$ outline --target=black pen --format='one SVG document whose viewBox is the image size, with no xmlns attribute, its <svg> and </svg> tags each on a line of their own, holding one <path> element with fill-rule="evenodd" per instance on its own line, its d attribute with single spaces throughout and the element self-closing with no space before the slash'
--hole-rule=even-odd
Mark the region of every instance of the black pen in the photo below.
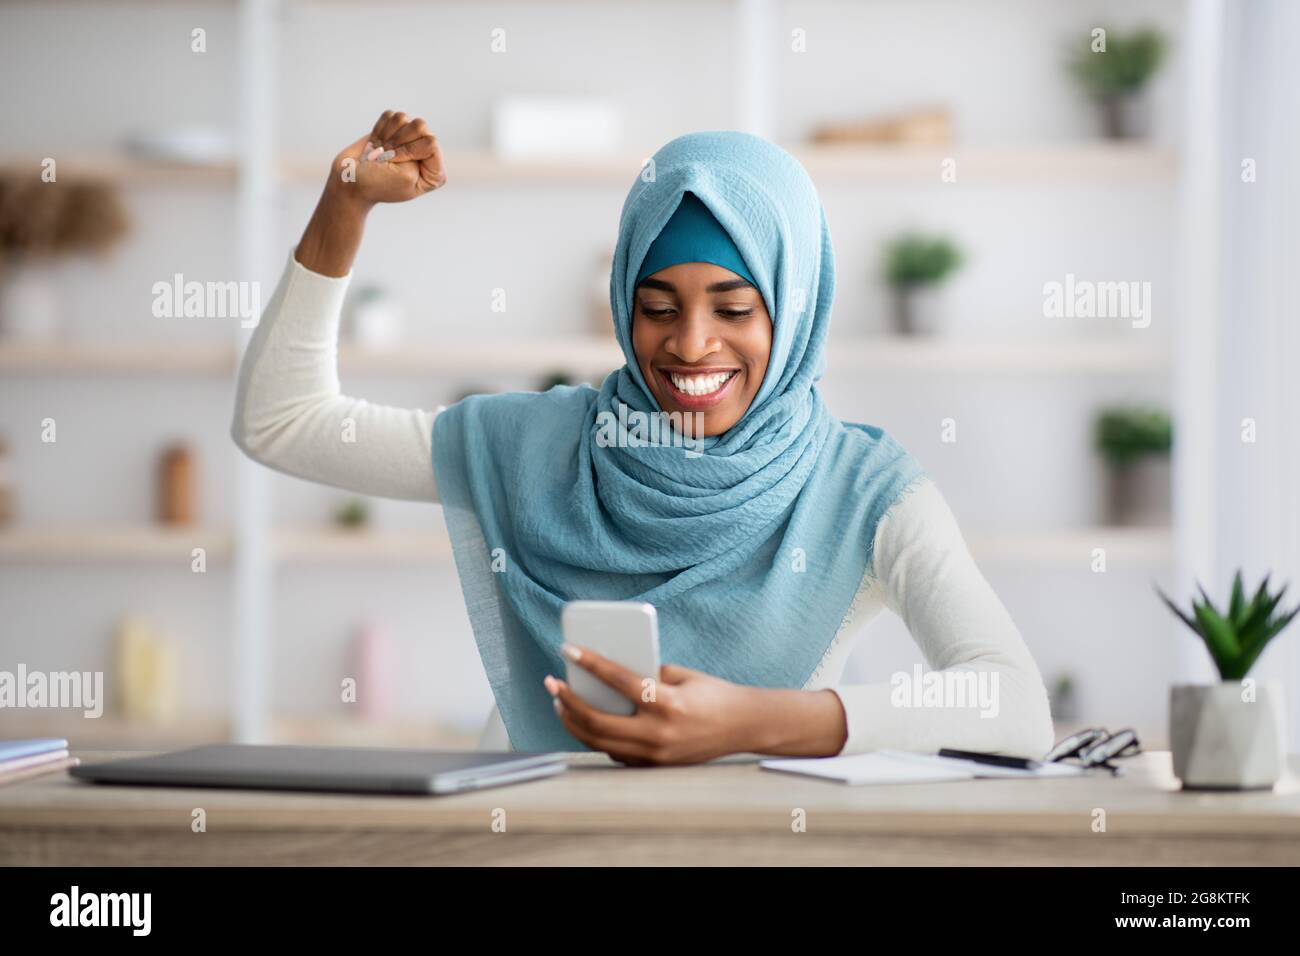
<svg viewBox="0 0 1300 956">
<path fill-rule="evenodd" d="M 944 748 L 939 751 L 938 756 L 965 760 L 992 765 L 1019 769 L 1032 770 L 1038 769 L 1041 765 L 1039 761 L 1028 758 L 973 752 Z"/>
</svg>

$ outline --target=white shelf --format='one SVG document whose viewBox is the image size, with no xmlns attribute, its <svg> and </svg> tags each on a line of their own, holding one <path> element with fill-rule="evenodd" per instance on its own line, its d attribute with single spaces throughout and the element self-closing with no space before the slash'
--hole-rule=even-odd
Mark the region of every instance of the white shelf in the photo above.
<svg viewBox="0 0 1300 956">
<path fill-rule="evenodd" d="M 1020 185 L 1032 182 L 1124 182 L 1174 181 L 1179 166 L 1174 151 L 1143 143 L 1095 142 L 998 146 L 972 146 L 957 144 L 934 146 L 820 146 L 798 147 L 789 150 L 800 160 L 816 182 L 914 183 L 952 186 L 939 177 L 945 160 L 953 159 L 957 184 L 976 182 L 1006 182 Z"/>
<path fill-rule="evenodd" d="M 144 525 L 88 526 L 18 527 L 0 529 L 0 561 L 31 563 L 173 563 L 186 569 L 191 566 L 193 548 L 205 548 L 208 562 L 228 560 L 232 555 L 233 537 L 229 531 L 210 528 L 180 528 Z"/>
<path fill-rule="evenodd" d="M 1007 182 L 1019 184 L 1030 182 L 1173 182 L 1179 165 L 1173 150 L 1142 143 L 1095 142 L 998 146 L 946 145 L 938 146 L 785 144 L 817 183 L 944 184 L 941 175 L 946 160 L 954 160 L 958 183 Z M 626 188 L 634 181 L 653 148 L 640 153 L 631 152 L 597 158 L 506 160 L 486 150 L 445 153 L 449 184 L 510 186 L 542 183 Z M 329 161 L 315 156 L 288 159 L 281 167 L 287 181 L 315 184 L 324 181 Z"/>
<path fill-rule="evenodd" d="M 445 375 L 450 376 L 506 374 L 532 375 L 559 370 L 596 374 L 622 365 L 622 354 L 615 340 L 590 336 L 495 344 L 488 342 L 430 345 L 413 344 L 391 349 L 369 349 L 344 344 L 339 347 L 339 369 L 344 375 Z M 237 350 L 227 343 L 106 343 L 57 341 L 44 343 L 0 343 L 0 372 L 21 376 L 85 375 L 170 376 L 183 375 L 232 376 L 237 364 Z"/>
<path fill-rule="evenodd" d="M 173 342 L 99 343 L 87 341 L 55 340 L 27 343 L 10 341 L 0 342 L 0 372 L 13 375 L 137 375 L 160 376 L 193 375 L 212 376 L 232 374 L 235 366 L 235 350 L 228 342 Z"/>
<path fill-rule="evenodd" d="M 1104 548 L 1107 565 L 1164 567 L 1171 564 L 1174 554 L 1172 530 L 1166 527 L 1132 527 L 1099 526 L 1053 532 L 1039 533 L 970 535 L 970 549 L 978 560 L 1081 569 L 1090 569 L 1095 548 Z"/>
<path fill-rule="evenodd" d="M 941 184 L 940 173 L 943 162 L 954 159 L 958 183 L 985 182 L 1124 182 L 1173 181 L 1179 167 L 1174 151 L 1147 143 L 1080 142 L 990 146 L 953 144 L 939 146 L 786 144 L 785 148 L 801 161 L 817 183 Z M 546 183 L 561 185 L 626 188 L 633 182 L 653 149 L 592 158 L 517 160 L 501 158 L 489 150 L 446 151 L 449 185 L 513 186 Z M 234 185 L 239 179 L 234 161 L 199 165 L 148 160 L 113 151 L 75 154 L 59 164 L 59 176 L 107 180 L 130 186 L 191 184 Z M 329 170 L 330 155 L 291 156 L 280 164 L 280 177 L 288 183 L 322 184 Z M 40 171 L 40 156 L 0 156 L 0 167 Z"/>
<path fill-rule="evenodd" d="M 944 372 L 1052 374 L 1111 374 L 1162 373 L 1171 366 L 1168 352 L 1103 337 L 1034 342 L 989 342 L 971 339 L 876 336 L 833 339 L 827 349 L 828 370 L 887 372 Z M 380 350 L 341 345 L 338 364 L 342 375 L 479 377 L 494 375 L 534 376 L 562 370 L 582 376 L 601 375 L 623 364 L 623 355 L 613 338 L 581 336 L 532 341 L 418 344 Z M 0 372 L 16 375 L 230 376 L 237 366 L 234 347 L 221 343 L 142 343 L 136 344 L 58 342 L 37 344 L 0 343 Z"/>
<path fill-rule="evenodd" d="M 209 528 L 174 528 L 147 525 L 129 526 L 83 526 L 23 527 L 0 529 L 0 563 L 129 563 L 174 564 L 187 569 L 191 566 L 193 548 L 204 547 L 208 562 L 228 561 L 233 553 L 235 537 L 231 531 Z M 273 559 L 288 564 L 344 564 L 397 563 L 440 560 L 450 556 L 449 540 L 443 530 L 421 531 L 355 530 L 329 528 L 279 529 L 271 533 Z"/>
<path fill-rule="evenodd" d="M 940 336 L 933 337 L 880 336 L 832 339 L 826 349 L 828 370 L 887 372 L 955 372 L 1053 374 L 1110 374 L 1159 373 L 1170 368 L 1169 352 L 1100 336 L 1083 339 L 999 342 Z"/>
<path fill-rule="evenodd" d="M 340 372 L 346 375 L 439 375 L 451 377 L 502 375 L 534 376 L 562 370 L 584 376 L 604 374 L 624 364 L 622 352 L 613 337 L 577 336 L 532 341 L 451 343 L 433 345 L 413 344 L 386 350 L 365 349 L 344 345 L 339 350 Z"/>
<path fill-rule="evenodd" d="M 413 531 L 322 529 L 279 529 L 272 533 L 273 558 L 283 564 L 314 565 L 406 564 L 439 561 L 449 558 L 451 554 L 450 541 L 442 529 Z"/>
<path fill-rule="evenodd" d="M 238 179 L 236 163 L 232 162 L 201 164 L 162 161 L 136 157 L 121 151 L 85 151 L 60 149 L 57 158 L 57 174 L 60 180 L 86 180 L 107 181 L 124 186 L 153 185 L 165 186 L 206 184 L 220 186 L 234 185 Z M 10 154 L 0 157 L 0 169 L 18 172 L 28 170 L 36 177 L 42 172 L 41 156 L 22 156 Z"/>
<path fill-rule="evenodd" d="M 15 563 L 140 562 L 175 563 L 188 569 L 193 547 L 205 547 L 209 561 L 227 560 L 233 552 L 234 537 L 230 532 L 210 528 L 178 529 L 146 526 L 29 528 L 0 530 L 0 561 Z M 1108 563 L 1163 565 L 1173 559 L 1172 534 L 1168 528 L 1118 527 L 1101 526 L 1053 532 L 1033 532 L 1010 535 L 971 535 L 969 545 L 978 558 L 1004 562 L 1088 567 L 1096 547 L 1106 548 Z M 273 560 L 285 566 L 353 565 L 435 563 L 450 559 L 452 549 L 444 528 L 414 530 L 310 528 L 276 528 L 271 534 Z"/>
</svg>

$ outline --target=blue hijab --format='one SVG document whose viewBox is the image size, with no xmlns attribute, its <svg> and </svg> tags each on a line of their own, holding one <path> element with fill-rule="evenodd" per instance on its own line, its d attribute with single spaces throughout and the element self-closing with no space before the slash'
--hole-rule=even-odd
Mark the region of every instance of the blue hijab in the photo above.
<svg viewBox="0 0 1300 956">
<path fill-rule="evenodd" d="M 819 390 L 834 287 L 834 257 L 824 211 L 809 175 L 791 155 L 761 138 L 732 130 L 686 134 L 667 143 L 646 163 L 623 204 L 610 285 L 615 330 L 627 364 L 607 375 L 600 388 L 558 386 L 546 392 L 470 396 L 438 414 L 433 431 L 433 464 L 467 609 L 483 663 L 513 747 L 519 751 L 588 749 L 563 728 L 542 681 L 546 674 L 564 675 L 560 610 L 574 599 L 647 601 L 658 609 L 662 660 L 750 686 L 801 688 L 818 668 L 869 568 L 877 523 L 921 471 L 914 459 L 881 428 L 840 422 L 826 409 Z M 630 331 L 635 283 L 650 248 L 689 191 L 730 235 L 773 320 L 772 348 L 765 378 L 743 418 L 724 434 L 686 442 L 677 431 L 646 426 L 661 411 L 635 360 Z"/>
</svg>

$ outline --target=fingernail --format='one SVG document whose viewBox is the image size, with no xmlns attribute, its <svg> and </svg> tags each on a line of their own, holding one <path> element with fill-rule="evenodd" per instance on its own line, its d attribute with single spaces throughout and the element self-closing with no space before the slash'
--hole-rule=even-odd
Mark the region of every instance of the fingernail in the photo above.
<svg viewBox="0 0 1300 956">
<path fill-rule="evenodd" d="M 575 662 L 581 659 L 581 653 L 580 649 L 566 642 L 561 645 L 560 650 L 564 655 Z"/>
<path fill-rule="evenodd" d="M 395 150 L 386 150 L 379 156 L 379 161 L 386 162 L 392 159 L 395 155 Z"/>
<path fill-rule="evenodd" d="M 557 694 L 558 686 L 554 677 L 548 674 L 544 679 L 544 684 L 547 690 L 553 695 Z"/>
<path fill-rule="evenodd" d="M 563 708 L 561 701 L 557 696 L 553 701 L 554 708 L 557 714 L 561 713 Z"/>
<path fill-rule="evenodd" d="M 364 155 L 364 158 L 368 161 L 373 161 L 382 151 L 382 147 L 370 147 Z"/>
</svg>

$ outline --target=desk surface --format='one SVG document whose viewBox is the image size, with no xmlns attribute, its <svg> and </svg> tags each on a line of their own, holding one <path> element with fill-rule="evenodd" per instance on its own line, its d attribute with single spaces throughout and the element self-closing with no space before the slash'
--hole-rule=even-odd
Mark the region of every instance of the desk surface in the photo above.
<svg viewBox="0 0 1300 956">
<path fill-rule="evenodd" d="M 1300 863 L 1300 757 L 1291 757 L 1292 775 L 1271 792 L 1199 793 L 1180 791 L 1165 751 L 1125 760 L 1126 775 L 1044 780 L 1000 780 L 858 787 L 762 770 L 750 756 L 694 767 L 625 768 L 598 754 L 572 755 L 567 773 L 539 781 L 452 796 L 426 797 L 95 785 L 55 773 L 0 788 L 0 864 L 51 863 L 115 864 L 696 863 L 1099 863 L 1251 865 Z M 129 755 L 124 753 L 77 753 L 87 763 Z M 195 808 L 205 811 L 206 833 L 192 830 Z"/>
</svg>

